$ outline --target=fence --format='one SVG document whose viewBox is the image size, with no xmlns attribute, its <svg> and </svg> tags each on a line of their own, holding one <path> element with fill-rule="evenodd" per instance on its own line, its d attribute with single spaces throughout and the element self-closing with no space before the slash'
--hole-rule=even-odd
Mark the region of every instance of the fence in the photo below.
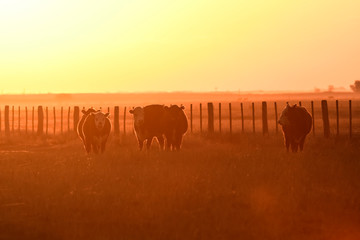
<svg viewBox="0 0 360 240">
<path fill-rule="evenodd" d="M 212 102 L 207 103 L 207 109 L 203 109 L 203 104 L 190 104 L 185 110 L 188 117 L 190 133 L 203 133 L 206 128 L 209 135 L 217 132 L 221 134 L 225 133 L 229 134 L 249 132 L 256 133 L 259 127 L 263 135 L 276 134 L 280 131 L 277 123 L 279 115 L 278 106 L 285 106 L 287 102 L 275 102 L 271 104 L 264 102 L 251 102 L 229 103 L 224 107 L 221 103 L 215 104 Z M 7 105 L 3 109 L 4 118 L 2 121 L 2 112 L 0 108 L 0 135 L 4 132 L 6 136 L 17 134 L 50 135 L 63 134 L 66 132 L 76 132 L 76 128 L 80 118 L 80 107 L 78 106 L 65 108 L 61 107 L 57 109 L 53 106 L 51 118 L 48 107 L 38 106 L 36 112 L 33 106 L 30 112 L 26 106 L 23 110 L 19 106 L 16 111 L 14 106 L 11 107 Z M 312 132 L 314 136 L 321 127 L 323 130 L 323 136 L 327 138 L 333 135 L 339 136 L 340 134 L 344 135 L 344 129 L 349 132 L 345 133 L 350 137 L 360 132 L 359 102 L 345 101 L 331 101 L 323 100 L 320 102 L 297 102 L 300 106 L 305 106 L 313 117 L 313 125 Z M 123 113 L 120 117 L 120 106 L 114 106 L 105 108 L 99 107 L 109 112 L 113 110 L 111 119 L 113 126 L 112 132 L 116 137 L 121 134 L 126 135 L 126 132 L 132 131 L 132 115 L 127 114 L 127 107 L 123 107 Z M 204 118 L 207 118 L 207 129 L 204 125 Z M 246 123 L 251 125 L 250 129 L 246 129 Z M 353 102 L 357 108 L 353 110 Z M 120 120 L 123 124 L 120 130 Z M 354 121 L 356 124 L 355 129 L 353 125 Z M 31 120 L 29 120 L 29 114 L 31 114 Z M 359 117 L 353 118 L 354 114 Z M 335 132 L 330 130 L 335 128 Z"/>
</svg>

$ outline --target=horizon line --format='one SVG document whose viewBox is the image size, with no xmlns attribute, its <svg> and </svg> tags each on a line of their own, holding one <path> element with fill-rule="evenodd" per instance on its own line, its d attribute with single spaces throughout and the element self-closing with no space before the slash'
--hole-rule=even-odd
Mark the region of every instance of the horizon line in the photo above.
<svg viewBox="0 0 360 240">
<path fill-rule="evenodd" d="M 109 92 L 62 92 L 34 93 L 0 93 L 0 97 L 2 95 L 74 95 L 79 94 L 77 95 L 90 94 L 146 94 L 210 94 L 221 94 L 225 93 L 230 94 L 272 94 L 289 93 L 293 94 L 294 93 L 300 94 L 302 93 L 306 94 L 313 93 L 354 93 L 353 91 L 349 90 L 339 90 L 329 91 L 324 89 L 317 92 L 313 90 L 312 91 L 308 90 L 298 90 L 300 91 L 292 90 L 270 90 L 272 91 L 264 90 L 244 91 L 236 90 L 232 91 L 228 90 L 220 91 L 167 91 L 131 91 Z"/>
</svg>

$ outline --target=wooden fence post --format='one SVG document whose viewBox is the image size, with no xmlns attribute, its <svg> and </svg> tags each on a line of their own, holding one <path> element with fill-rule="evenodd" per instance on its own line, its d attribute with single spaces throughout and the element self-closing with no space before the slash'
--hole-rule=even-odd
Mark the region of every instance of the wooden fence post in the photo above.
<svg viewBox="0 0 360 240">
<path fill-rule="evenodd" d="M 209 133 L 213 133 L 214 131 L 214 118 L 213 103 L 209 102 L 208 105 L 208 131 Z"/>
<path fill-rule="evenodd" d="M 315 102 L 311 101 L 311 105 L 312 119 L 312 124 L 313 134 L 315 137 L 315 122 L 314 107 L 314 103 Z"/>
<path fill-rule="evenodd" d="M 115 136 L 119 136 L 120 132 L 119 119 L 119 106 L 115 106 L 114 109 L 114 132 Z"/>
<path fill-rule="evenodd" d="M 124 113 L 123 128 L 123 134 L 126 135 L 126 105 L 124 109 Z"/>
<path fill-rule="evenodd" d="M 243 103 L 240 104 L 241 108 L 241 119 L 242 133 L 244 133 L 244 122 L 243 107 Z"/>
<path fill-rule="evenodd" d="M 252 113 L 253 127 L 253 133 L 255 133 L 255 111 L 254 102 L 252 102 Z"/>
<path fill-rule="evenodd" d="M 193 104 L 190 104 L 190 121 L 191 133 L 193 133 Z"/>
<path fill-rule="evenodd" d="M 221 124 L 221 116 L 222 118 L 221 113 L 221 103 L 219 103 L 219 132 L 220 134 L 222 130 L 221 127 L 222 127 Z"/>
<path fill-rule="evenodd" d="M 55 136 L 56 133 L 56 109 L 57 108 L 53 107 L 53 121 L 54 119 L 53 132 Z"/>
<path fill-rule="evenodd" d="M 230 129 L 229 127 L 230 132 L 230 136 L 232 133 L 232 110 L 231 103 L 229 103 L 229 121 L 230 127 L 229 125 Z"/>
<path fill-rule="evenodd" d="M 46 135 L 48 135 L 48 107 L 46 107 L 46 112 L 45 110 L 46 116 Z"/>
<path fill-rule="evenodd" d="M 34 124 L 35 125 L 34 119 L 35 117 L 34 118 L 35 112 L 35 108 L 33 105 L 32 110 L 32 134 L 34 134 L 35 130 Z"/>
<path fill-rule="evenodd" d="M 339 136 L 339 111 L 338 100 L 336 100 L 336 123 L 337 127 L 336 136 Z"/>
<path fill-rule="evenodd" d="M 74 108 L 73 117 L 74 122 L 73 123 L 73 129 L 76 134 L 77 131 L 77 126 L 79 122 L 80 116 L 80 110 L 79 106 L 75 106 Z"/>
<path fill-rule="evenodd" d="M 19 135 L 21 133 L 20 124 L 21 115 L 20 110 L 21 110 L 19 105 L 18 110 L 18 129 Z"/>
<path fill-rule="evenodd" d="M 200 133 L 202 133 L 202 105 L 200 102 Z"/>
<path fill-rule="evenodd" d="M 0 110 L 0 136 L 2 132 L 2 122 L 1 119 L 2 121 L 1 116 L 1 107 Z"/>
<path fill-rule="evenodd" d="M 10 130 L 9 115 L 9 107 L 7 104 L 5 107 L 4 121 L 5 119 L 5 135 L 8 136 L 10 135 Z"/>
<path fill-rule="evenodd" d="M 68 124 L 68 132 L 70 132 L 70 117 L 71 107 L 68 107 L 68 122 L 67 120 Z"/>
<path fill-rule="evenodd" d="M 349 100 L 349 137 L 352 138 L 352 102 L 353 101 Z"/>
<path fill-rule="evenodd" d="M 324 135 L 327 139 L 330 135 L 330 128 L 329 124 L 328 109 L 327 101 L 326 100 L 322 100 L 321 103 L 322 111 L 322 115 L 324 131 Z"/>
<path fill-rule="evenodd" d="M 43 121 L 44 119 L 43 108 L 42 106 L 38 106 L 38 126 L 37 133 L 38 135 L 42 135 L 43 133 Z"/>
<path fill-rule="evenodd" d="M 299 106 L 302 106 L 302 102 L 300 100 L 299 102 Z"/>
<path fill-rule="evenodd" d="M 25 107 L 25 131 L 26 135 L 28 132 L 28 109 L 29 108 Z"/>
<path fill-rule="evenodd" d="M 11 130 L 13 134 L 14 132 L 14 106 L 12 106 L 12 129 Z"/>
<path fill-rule="evenodd" d="M 275 116 L 275 125 L 276 135 L 278 132 L 278 117 L 277 108 L 277 104 L 278 103 L 274 102 Z"/>
<path fill-rule="evenodd" d="M 268 102 L 264 101 L 262 103 L 262 119 L 263 131 L 263 135 L 269 134 L 268 133 L 268 126 L 267 111 L 267 103 Z"/>
<path fill-rule="evenodd" d="M 61 107 L 61 121 L 60 119 L 61 127 L 61 134 L 63 134 L 63 107 Z"/>
</svg>

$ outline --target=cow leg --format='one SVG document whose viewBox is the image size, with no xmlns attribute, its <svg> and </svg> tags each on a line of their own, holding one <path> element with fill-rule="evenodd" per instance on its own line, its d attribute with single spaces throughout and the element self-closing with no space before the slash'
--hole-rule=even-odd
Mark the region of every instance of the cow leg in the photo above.
<svg viewBox="0 0 360 240">
<path fill-rule="evenodd" d="M 285 137 L 285 144 L 287 151 L 288 153 L 289 151 L 290 141 L 288 137 Z"/>
<path fill-rule="evenodd" d="M 176 131 L 175 129 L 173 130 L 172 131 L 171 139 L 172 143 L 171 141 L 172 147 L 173 152 L 175 150 L 177 150 L 177 138 Z"/>
<path fill-rule="evenodd" d="M 149 137 L 147 140 L 146 146 L 147 148 L 148 151 L 150 147 L 153 139 L 153 137 Z"/>
<path fill-rule="evenodd" d="M 299 144 L 300 150 L 301 151 L 303 151 L 304 142 L 305 142 L 306 135 L 302 137 Z"/>
<path fill-rule="evenodd" d="M 181 134 L 180 133 L 178 145 L 179 150 L 180 150 L 182 143 L 183 139 L 183 135 Z"/>
<path fill-rule="evenodd" d="M 178 150 L 178 136 L 174 133 L 176 132 L 173 132 L 172 137 L 172 148 L 173 152 L 174 150 Z"/>
<path fill-rule="evenodd" d="M 171 151 L 175 150 L 175 148 L 174 143 L 175 145 L 173 137 L 170 138 L 170 141 L 169 146 L 170 144 L 169 149 Z"/>
<path fill-rule="evenodd" d="M 99 154 L 98 153 L 100 149 L 101 139 L 101 137 L 94 136 L 92 140 L 92 147 L 95 154 Z"/>
<path fill-rule="evenodd" d="M 182 141 L 182 135 L 181 134 L 175 137 L 175 148 L 176 150 L 180 150 Z"/>
<path fill-rule="evenodd" d="M 167 134 L 166 136 L 166 142 L 165 149 L 166 151 L 170 151 L 171 149 L 171 140 Z"/>
<path fill-rule="evenodd" d="M 98 154 L 99 150 L 99 147 L 97 143 L 93 143 L 92 145 L 94 153 L 97 154 Z"/>
<path fill-rule="evenodd" d="M 106 141 L 103 141 L 101 144 L 101 153 L 103 153 L 105 151 Z"/>
<path fill-rule="evenodd" d="M 143 141 L 139 139 L 138 140 L 138 144 L 140 152 L 141 151 L 143 147 Z"/>
<path fill-rule="evenodd" d="M 295 140 L 292 140 L 291 143 L 291 148 L 293 153 L 296 153 L 297 151 L 298 145 Z"/>
<path fill-rule="evenodd" d="M 160 136 L 157 136 L 157 140 L 158 140 L 160 146 L 160 150 L 164 150 L 164 139 L 162 135 L 158 135 Z"/>
<path fill-rule="evenodd" d="M 104 136 L 100 138 L 99 146 L 101 151 L 102 154 L 105 150 L 106 145 L 108 137 L 109 136 Z"/>
<path fill-rule="evenodd" d="M 90 141 L 85 141 L 84 145 L 85 149 L 89 155 L 90 151 L 91 153 L 91 143 L 88 142 Z"/>
</svg>

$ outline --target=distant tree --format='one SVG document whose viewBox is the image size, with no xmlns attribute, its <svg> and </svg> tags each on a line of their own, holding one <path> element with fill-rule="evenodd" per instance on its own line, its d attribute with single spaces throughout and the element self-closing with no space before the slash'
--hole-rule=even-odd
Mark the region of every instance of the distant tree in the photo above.
<svg viewBox="0 0 360 240">
<path fill-rule="evenodd" d="M 352 85 L 350 85 L 350 87 L 354 92 L 359 93 L 360 93 L 360 80 L 355 80 L 354 84 Z"/>
<path fill-rule="evenodd" d="M 314 88 L 314 92 L 316 93 L 320 93 L 322 91 L 318 88 Z"/>
<path fill-rule="evenodd" d="M 333 92 L 334 90 L 334 86 L 333 85 L 329 85 L 328 88 L 328 92 Z"/>
</svg>

